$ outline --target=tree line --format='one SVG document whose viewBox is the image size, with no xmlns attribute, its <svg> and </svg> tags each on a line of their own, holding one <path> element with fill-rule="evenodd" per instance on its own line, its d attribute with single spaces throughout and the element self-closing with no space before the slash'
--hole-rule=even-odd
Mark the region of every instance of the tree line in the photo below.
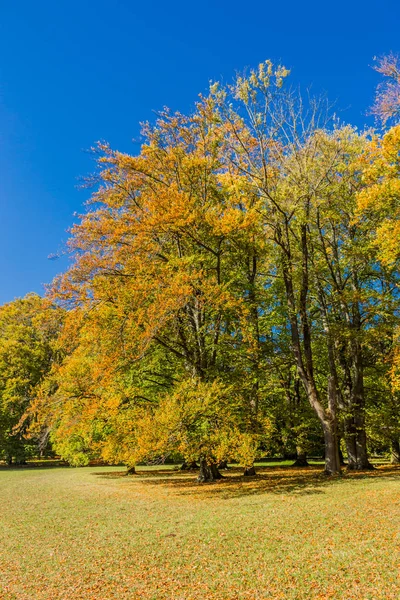
<svg viewBox="0 0 400 600">
<path fill-rule="evenodd" d="M 248 475 L 255 474 L 254 461 L 262 455 L 295 456 L 298 465 L 307 465 L 307 455 L 324 455 L 326 474 L 340 474 L 344 459 L 349 469 L 371 469 L 370 452 L 390 453 L 393 461 L 400 462 L 399 345 L 400 131 L 400 73 L 398 59 L 392 54 L 377 61 L 377 70 L 387 77 L 378 89 L 373 111 L 381 123 L 378 129 L 361 131 L 336 119 L 325 100 L 305 98 L 287 85 L 288 70 L 267 61 L 226 87 L 215 82 L 189 115 L 162 110 L 155 123 L 143 125 L 143 144 L 137 157 L 119 152 L 102 143 L 95 148 L 98 168 L 90 183 L 96 186 L 85 212 L 70 233 L 71 266 L 52 282 L 45 299 L 33 294 L 0 307 L 0 453 L 5 461 L 20 461 L 49 447 L 72 464 L 79 465 L 96 458 L 134 470 L 136 463 L 182 460 L 187 467 L 198 464 L 201 482 L 216 479 L 226 461 L 237 461 Z"/>
</svg>

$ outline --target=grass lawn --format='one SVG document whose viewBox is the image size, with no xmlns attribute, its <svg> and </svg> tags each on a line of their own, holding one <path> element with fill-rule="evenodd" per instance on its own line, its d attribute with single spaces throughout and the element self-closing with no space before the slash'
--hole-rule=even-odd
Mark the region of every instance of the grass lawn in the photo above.
<svg viewBox="0 0 400 600">
<path fill-rule="evenodd" d="M 243 478 L 239 469 L 231 469 L 220 482 L 198 486 L 194 474 L 167 469 L 142 469 L 137 476 L 124 477 L 120 467 L 0 469 L 1 501 L 0 526 L 0 598 L 8 600 L 51 600 L 166 599 L 170 600 L 235 599 L 394 599 L 400 599 L 400 468 L 381 466 L 373 473 L 346 475 L 332 482 L 321 475 L 321 465 L 314 465 L 307 469 L 293 469 L 277 464 L 258 468 L 257 478 Z"/>
</svg>

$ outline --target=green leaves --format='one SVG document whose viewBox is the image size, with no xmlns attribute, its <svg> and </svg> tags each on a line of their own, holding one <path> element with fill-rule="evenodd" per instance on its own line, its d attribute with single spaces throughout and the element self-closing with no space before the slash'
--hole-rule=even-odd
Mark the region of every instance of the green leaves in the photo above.
<svg viewBox="0 0 400 600">
<path fill-rule="evenodd" d="M 22 461 L 26 450 L 25 446 L 29 437 L 27 433 L 29 418 L 23 418 L 26 410 L 33 404 L 38 388 L 50 370 L 57 352 L 55 342 L 63 321 L 63 312 L 38 296 L 33 294 L 0 307 L 0 455 L 7 460 L 16 459 Z"/>
</svg>

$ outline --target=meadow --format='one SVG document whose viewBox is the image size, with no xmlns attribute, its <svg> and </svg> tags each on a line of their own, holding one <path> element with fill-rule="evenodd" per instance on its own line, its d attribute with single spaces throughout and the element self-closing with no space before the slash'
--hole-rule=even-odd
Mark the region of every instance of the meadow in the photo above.
<svg viewBox="0 0 400 600">
<path fill-rule="evenodd" d="M 220 482 L 198 485 L 194 473 L 180 472 L 173 467 L 139 468 L 137 475 L 127 477 L 120 467 L 51 468 L 39 467 L 1 469 L 2 510 L 0 516 L 0 600 L 114 600 L 131 599 L 155 600 L 314 599 L 398 599 L 400 595 L 400 467 L 381 465 L 372 473 L 346 474 L 339 478 L 326 478 L 322 473 L 322 465 L 315 464 L 305 469 L 297 469 L 281 464 L 265 464 L 257 467 L 257 477 L 244 478 L 238 468 L 230 468 Z"/>
</svg>

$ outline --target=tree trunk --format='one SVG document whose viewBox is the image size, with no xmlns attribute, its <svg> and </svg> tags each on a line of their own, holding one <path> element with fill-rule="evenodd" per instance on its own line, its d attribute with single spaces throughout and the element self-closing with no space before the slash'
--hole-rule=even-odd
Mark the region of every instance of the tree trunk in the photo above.
<svg viewBox="0 0 400 600">
<path fill-rule="evenodd" d="M 356 433 L 355 428 L 354 421 L 352 417 L 347 417 L 345 420 L 345 440 L 347 455 L 347 468 L 350 470 L 356 470 L 358 462 L 357 459 Z"/>
<path fill-rule="evenodd" d="M 324 437 L 325 443 L 325 473 L 328 475 L 339 475 L 341 472 L 340 466 L 339 451 L 336 428 L 332 422 L 325 421 L 323 424 Z"/>
<path fill-rule="evenodd" d="M 136 471 L 135 466 L 130 466 L 132 467 L 127 468 L 127 470 L 125 474 L 126 476 L 131 475 L 136 474 Z"/>
<path fill-rule="evenodd" d="M 296 363 L 298 375 L 301 380 L 310 403 L 319 418 L 324 432 L 325 446 L 325 474 L 334 475 L 340 474 L 337 428 L 337 398 L 336 371 L 333 352 L 333 342 L 331 338 L 327 318 L 324 319 L 328 353 L 330 360 L 330 374 L 328 382 L 328 411 L 323 406 L 315 380 L 314 373 L 313 347 L 311 337 L 312 330 L 308 313 L 309 271 L 309 253 L 307 224 L 302 224 L 301 229 L 302 268 L 299 295 L 299 302 L 297 307 L 292 268 L 293 264 L 290 252 L 290 242 L 287 242 L 287 252 L 282 257 L 282 271 L 285 287 L 293 353 Z M 289 225 L 286 219 L 284 229 L 284 234 L 282 238 L 282 231 L 278 229 L 278 240 L 281 246 L 283 239 L 289 240 Z M 298 314 L 300 319 L 300 328 L 299 323 Z"/>
<path fill-rule="evenodd" d="M 255 476 L 256 474 L 255 468 L 253 464 L 251 467 L 246 467 L 244 471 L 244 476 Z"/>
<path fill-rule="evenodd" d="M 358 415 L 355 420 L 356 421 L 357 437 L 356 435 L 357 458 L 358 470 L 373 470 L 374 468 L 370 462 L 368 458 L 367 443 L 367 439 L 365 427 L 365 412 L 362 408 L 362 414 Z"/>
<path fill-rule="evenodd" d="M 336 376 L 331 374 L 328 379 L 328 411 L 326 411 L 324 417 L 321 421 L 324 434 L 325 448 L 325 475 L 341 475 L 341 470 L 339 452 L 339 439 L 337 415 L 337 397 Z"/>
<path fill-rule="evenodd" d="M 351 366 L 352 380 L 352 387 L 350 391 L 351 404 L 350 408 L 354 422 L 354 430 L 355 434 L 354 438 L 356 449 L 356 464 L 355 469 L 360 470 L 369 470 L 374 468 L 368 460 L 367 441 L 365 426 L 365 401 L 364 378 L 363 355 L 361 343 L 357 337 L 351 341 L 351 356 L 352 362 Z M 358 333 L 361 329 L 361 323 L 360 308 L 357 302 L 353 308 L 354 314 L 353 323 Z M 357 275 L 355 272 L 354 277 L 354 288 L 358 290 L 358 282 Z"/>
<path fill-rule="evenodd" d="M 364 415 L 359 415 L 358 420 L 348 417 L 345 423 L 345 438 L 348 461 L 347 470 L 370 470 L 374 468 L 368 460 L 367 448 L 367 444 L 364 419 Z M 360 426 L 357 426 L 357 421 Z"/>
<path fill-rule="evenodd" d="M 210 465 L 210 469 L 213 477 L 213 480 L 218 480 L 223 478 L 223 476 L 219 471 L 217 467 L 218 466 L 213 463 Z"/>
<path fill-rule="evenodd" d="M 200 469 L 199 474 L 197 479 L 199 483 L 211 482 L 222 478 L 222 474 L 218 470 L 215 464 L 208 465 L 206 459 L 202 458 L 200 461 Z"/>
<path fill-rule="evenodd" d="M 391 463 L 394 464 L 400 464 L 400 440 L 397 438 L 391 440 Z"/>
<path fill-rule="evenodd" d="M 296 446 L 297 455 L 296 459 L 292 466 L 295 467 L 305 467 L 309 466 L 307 459 L 307 455 L 304 451 L 299 445 L 297 448 Z"/>
</svg>

